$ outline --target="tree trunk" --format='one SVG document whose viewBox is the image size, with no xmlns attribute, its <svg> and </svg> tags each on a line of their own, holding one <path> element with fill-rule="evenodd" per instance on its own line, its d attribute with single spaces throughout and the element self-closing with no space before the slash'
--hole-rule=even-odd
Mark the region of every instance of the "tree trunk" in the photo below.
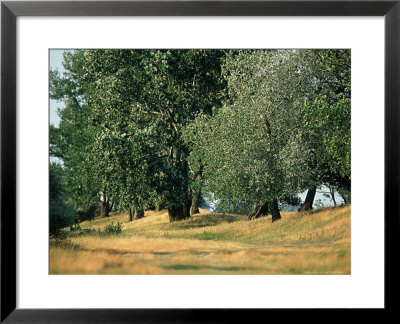
<svg viewBox="0 0 400 324">
<path fill-rule="evenodd" d="M 313 203 L 316 193 L 316 187 L 313 187 L 309 189 L 308 190 L 305 201 L 301 207 L 298 211 L 304 211 L 311 210 L 313 205 Z"/>
<path fill-rule="evenodd" d="M 196 192 L 192 191 L 191 211 L 191 214 L 196 214 L 200 213 L 199 209 L 199 205 L 201 193 L 200 189 L 199 192 Z M 201 164 L 201 160 L 199 160 L 198 163 L 198 169 L 196 173 L 194 174 L 193 181 L 200 181 L 202 178 L 203 165 Z"/>
<path fill-rule="evenodd" d="M 272 222 L 274 222 L 280 219 L 281 219 L 281 217 L 280 212 L 278 207 L 278 203 L 277 199 L 274 199 L 272 202 L 271 206 Z"/>
<path fill-rule="evenodd" d="M 338 191 L 343 200 L 345 205 L 347 205 L 349 202 L 347 195 L 342 191 L 339 189 Z"/>
<path fill-rule="evenodd" d="M 268 202 L 265 202 L 265 203 L 261 205 L 257 205 L 248 215 L 248 220 L 256 219 L 262 216 L 266 216 L 268 213 Z"/>
<path fill-rule="evenodd" d="M 102 201 L 100 205 L 100 217 L 108 217 L 109 215 L 108 206 L 107 208 L 107 203 L 106 201 Z"/>
<path fill-rule="evenodd" d="M 105 206 L 106 208 L 106 215 L 108 218 L 110 211 L 111 213 L 111 211 L 113 207 L 114 203 L 111 203 L 108 201 Z"/>
<path fill-rule="evenodd" d="M 134 219 L 140 219 L 144 217 L 144 210 L 142 209 L 135 208 L 134 215 Z"/>
<path fill-rule="evenodd" d="M 342 187 L 338 187 L 337 190 L 337 191 L 342 198 L 344 202 L 344 204 L 351 204 L 351 192 Z"/>
<path fill-rule="evenodd" d="M 192 194 L 191 211 L 191 215 L 200 213 L 199 208 L 200 193 L 193 192 Z"/>
<path fill-rule="evenodd" d="M 129 210 L 129 221 L 132 222 L 134 218 L 135 214 L 135 206 L 133 205 Z"/>
<path fill-rule="evenodd" d="M 190 217 L 191 204 L 192 202 L 189 198 L 187 194 L 185 202 L 183 206 L 184 215 L 185 219 Z"/>
<path fill-rule="evenodd" d="M 144 210 L 142 209 L 138 209 L 134 204 L 129 210 L 129 221 L 131 221 L 143 218 L 144 216 Z"/>
<path fill-rule="evenodd" d="M 155 212 L 160 212 L 163 208 L 161 204 L 157 204 L 155 207 Z"/>
<path fill-rule="evenodd" d="M 183 185 L 186 187 L 182 193 L 183 197 L 183 204 L 179 206 L 168 207 L 168 214 L 170 222 L 180 221 L 189 218 L 190 214 L 191 200 L 189 200 L 188 194 L 189 192 L 188 183 L 184 182 Z M 174 164 L 177 165 L 181 169 L 182 175 L 187 175 L 189 167 L 187 160 L 181 160 L 181 154 L 177 148 L 172 148 L 171 151 L 173 158 Z"/>
<path fill-rule="evenodd" d="M 181 206 L 168 208 L 168 214 L 170 222 L 173 222 L 182 220 L 186 219 L 184 211 L 185 209 L 183 205 Z"/>
<path fill-rule="evenodd" d="M 331 196 L 332 199 L 335 207 L 337 206 L 335 198 L 335 193 L 334 188 L 330 186 L 329 188 Z"/>
<path fill-rule="evenodd" d="M 190 217 L 190 210 L 191 204 L 189 199 L 186 199 L 186 203 L 180 206 L 168 208 L 168 214 L 170 222 L 180 221 L 186 219 Z"/>
</svg>

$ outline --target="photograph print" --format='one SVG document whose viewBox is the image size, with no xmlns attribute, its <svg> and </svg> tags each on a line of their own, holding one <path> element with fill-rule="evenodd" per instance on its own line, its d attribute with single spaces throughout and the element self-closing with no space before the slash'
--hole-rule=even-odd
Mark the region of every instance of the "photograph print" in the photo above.
<svg viewBox="0 0 400 324">
<path fill-rule="evenodd" d="M 49 274 L 56 275 L 142 274 L 147 275 L 228 275 L 255 274 L 350 275 L 351 268 L 351 49 L 49 49 Z"/>
</svg>

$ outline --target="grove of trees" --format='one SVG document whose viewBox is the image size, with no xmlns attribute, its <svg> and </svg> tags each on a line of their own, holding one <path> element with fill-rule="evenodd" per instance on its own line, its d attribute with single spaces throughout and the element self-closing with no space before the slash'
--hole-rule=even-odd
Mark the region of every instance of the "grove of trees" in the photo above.
<svg viewBox="0 0 400 324">
<path fill-rule="evenodd" d="M 83 50 L 65 51 L 64 58 L 65 73 L 50 71 L 50 98 L 64 101 L 66 107 L 59 111 L 60 121 L 58 127 L 50 125 L 50 155 L 60 160 L 59 170 L 62 174 L 68 203 L 74 206 L 77 219 L 93 218 L 97 212 L 106 217 L 111 209 L 128 210 L 132 219 L 143 217 L 144 210 L 161 206 L 167 210 L 171 222 L 185 219 L 196 213 L 203 196 L 209 194 L 221 201 L 249 206 L 249 219 L 272 213 L 272 222 L 280 218 L 279 203 L 295 201 L 297 194 L 309 189 L 301 210 L 311 209 L 317 186 L 326 185 L 340 193 L 346 203 L 350 203 L 351 179 L 350 168 L 351 102 L 350 79 L 351 71 L 350 50 L 114 50 Z"/>
</svg>

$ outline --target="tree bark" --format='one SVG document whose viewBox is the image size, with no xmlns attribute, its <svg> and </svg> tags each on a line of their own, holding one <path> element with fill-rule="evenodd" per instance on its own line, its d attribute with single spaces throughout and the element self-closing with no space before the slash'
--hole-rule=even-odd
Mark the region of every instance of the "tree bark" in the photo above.
<svg viewBox="0 0 400 324">
<path fill-rule="evenodd" d="M 329 188 L 331 196 L 332 199 L 335 207 L 337 206 L 335 198 L 335 193 L 334 188 L 330 186 Z"/>
<path fill-rule="evenodd" d="M 314 207 L 312 207 L 316 192 L 316 186 L 315 186 L 311 188 L 309 188 L 307 193 L 306 198 L 303 204 L 299 210 L 297 211 L 305 211 L 310 210 Z"/>
<path fill-rule="evenodd" d="M 113 207 L 114 203 L 110 203 L 108 200 L 106 203 L 106 217 L 108 217 L 110 212 L 111 212 L 111 211 Z"/>
<path fill-rule="evenodd" d="M 191 211 L 191 215 L 200 213 L 199 208 L 200 193 L 193 192 L 192 194 Z"/>
<path fill-rule="evenodd" d="M 268 213 L 268 202 L 265 202 L 265 203 L 261 205 L 257 205 L 248 215 L 248 220 L 256 219 L 262 216 L 266 216 Z"/>
<path fill-rule="evenodd" d="M 134 213 L 134 219 L 140 219 L 144 217 L 144 210 L 142 209 L 135 208 Z"/>
<path fill-rule="evenodd" d="M 178 206 L 168 207 L 168 214 L 170 222 L 180 221 L 189 218 L 190 214 L 191 200 L 189 200 L 188 194 L 189 192 L 188 183 L 184 182 L 185 189 L 182 193 L 183 197 L 183 204 Z M 187 160 L 181 160 L 181 153 L 176 147 L 172 147 L 170 151 L 170 155 L 175 165 L 179 166 L 183 175 L 187 175 L 189 167 Z"/>
<path fill-rule="evenodd" d="M 100 205 L 100 217 L 108 217 L 109 215 L 109 211 L 107 206 L 107 202 L 106 201 L 102 201 Z"/>
<path fill-rule="evenodd" d="M 187 195 L 186 198 L 185 203 L 180 206 L 168 208 L 168 214 L 170 222 L 180 221 L 186 219 L 190 217 L 191 202 L 188 198 Z"/>
<path fill-rule="evenodd" d="M 168 208 L 168 214 L 170 222 L 180 221 L 188 218 L 189 217 L 191 216 L 187 215 L 185 206 L 184 205 L 180 205 L 182 206 L 172 207 Z"/>
<path fill-rule="evenodd" d="M 131 205 L 133 206 L 129 209 L 129 221 L 131 221 L 143 218 L 144 216 L 144 210 L 142 209 L 138 209 L 135 205 Z"/>
<path fill-rule="evenodd" d="M 133 213 L 134 213 L 131 207 L 129 210 L 129 221 L 132 222 L 133 220 Z"/>
<path fill-rule="evenodd" d="M 191 211 L 191 214 L 196 214 L 200 213 L 199 209 L 199 205 L 201 193 L 200 189 L 198 192 L 192 191 Z M 201 164 L 201 160 L 199 160 L 198 163 L 198 169 L 194 175 L 193 180 L 194 181 L 200 181 L 202 178 L 203 165 Z"/>
<path fill-rule="evenodd" d="M 274 222 L 280 219 L 281 219 L 280 211 L 279 210 L 278 203 L 277 199 L 273 199 L 271 206 L 272 222 Z"/>
<path fill-rule="evenodd" d="M 160 212 L 163 208 L 161 204 L 157 204 L 155 207 L 155 212 Z"/>
<path fill-rule="evenodd" d="M 189 198 L 187 194 L 186 196 L 185 203 L 183 205 L 183 210 L 185 219 L 190 217 L 191 204 L 192 202 Z"/>
</svg>

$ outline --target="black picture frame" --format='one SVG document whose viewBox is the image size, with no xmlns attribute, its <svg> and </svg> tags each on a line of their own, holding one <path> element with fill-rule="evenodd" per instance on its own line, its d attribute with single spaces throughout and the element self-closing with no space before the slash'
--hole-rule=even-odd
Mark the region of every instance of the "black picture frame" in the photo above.
<svg viewBox="0 0 400 324">
<path fill-rule="evenodd" d="M 233 309 L 94 309 L 16 309 L 16 193 L 17 189 L 16 178 L 16 39 L 16 20 L 18 16 L 385 16 L 385 179 L 385 311 L 395 310 L 397 305 L 395 295 L 399 286 L 399 276 L 393 264 L 398 257 L 400 222 L 399 166 L 400 146 L 399 138 L 400 114 L 400 0 L 390 1 L 293 1 L 260 0 L 256 1 L 163 1 L 1 1 L 1 8 L 1 318 L 1 322 L 10 323 L 144 323 L 161 323 L 236 322 L 245 315 L 252 323 L 258 318 L 265 318 L 267 309 Z"/>
</svg>

